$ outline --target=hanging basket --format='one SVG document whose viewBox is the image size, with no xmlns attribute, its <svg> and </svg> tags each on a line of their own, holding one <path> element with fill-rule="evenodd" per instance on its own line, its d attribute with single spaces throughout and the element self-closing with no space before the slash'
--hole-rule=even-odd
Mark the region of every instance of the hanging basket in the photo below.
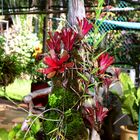
<svg viewBox="0 0 140 140">
<path fill-rule="evenodd" d="M 120 127 L 121 131 L 121 135 L 119 136 L 121 136 L 120 140 L 138 140 L 138 133 L 137 129 L 133 126 L 122 126 Z"/>
</svg>

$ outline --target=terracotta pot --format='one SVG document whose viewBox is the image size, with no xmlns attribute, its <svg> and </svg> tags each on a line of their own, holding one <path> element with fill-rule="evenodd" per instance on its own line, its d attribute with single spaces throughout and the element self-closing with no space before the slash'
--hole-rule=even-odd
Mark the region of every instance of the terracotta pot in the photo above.
<svg viewBox="0 0 140 140">
<path fill-rule="evenodd" d="M 120 129 L 121 129 L 120 140 L 138 140 L 138 133 L 137 129 L 133 126 L 121 126 Z"/>
<path fill-rule="evenodd" d="M 46 105 L 48 102 L 48 95 L 44 95 L 42 96 L 38 96 L 35 98 L 33 98 L 33 103 L 35 106 L 42 107 L 46 106 Z M 39 83 L 32 83 L 31 86 L 31 92 L 33 92 L 33 91 L 45 88 L 49 87 L 48 86 L 48 84 L 47 83 L 43 83 L 37 82 Z"/>
</svg>

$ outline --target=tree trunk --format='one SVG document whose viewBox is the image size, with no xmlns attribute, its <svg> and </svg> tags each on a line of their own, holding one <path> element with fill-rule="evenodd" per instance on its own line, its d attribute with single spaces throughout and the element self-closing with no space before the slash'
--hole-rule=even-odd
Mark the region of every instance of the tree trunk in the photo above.
<svg viewBox="0 0 140 140">
<path fill-rule="evenodd" d="M 85 17 L 85 13 L 84 0 L 69 0 L 68 3 L 68 22 L 73 26 L 74 24 L 75 26 L 77 22 L 77 18 L 76 20 L 77 16 L 79 19 L 83 19 L 81 18 Z"/>
</svg>

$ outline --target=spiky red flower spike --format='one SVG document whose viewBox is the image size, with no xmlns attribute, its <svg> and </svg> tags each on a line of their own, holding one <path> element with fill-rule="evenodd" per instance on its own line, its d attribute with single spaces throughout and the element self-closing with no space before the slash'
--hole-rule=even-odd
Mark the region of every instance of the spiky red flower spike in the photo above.
<svg viewBox="0 0 140 140">
<path fill-rule="evenodd" d="M 37 71 L 40 72 L 44 74 L 47 74 L 47 78 L 52 78 L 57 72 L 62 73 L 68 68 L 72 68 L 74 65 L 74 63 L 72 62 L 67 62 L 70 56 L 67 51 L 64 51 L 60 57 L 60 59 L 56 54 L 55 56 L 54 50 L 51 50 L 51 52 L 49 56 L 45 56 L 44 59 L 44 64 L 45 64 L 49 67 L 40 69 Z"/>
<path fill-rule="evenodd" d="M 84 18 L 81 20 L 79 20 L 78 16 L 77 18 L 78 24 L 79 34 L 83 36 L 85 36 L 93 26 L 91 23 L 90 24 L 86 18 Z"/>
<path fill-rule="evenodd" d="M 48 49 L 51 50 L 52 49 L 59 53 L 61 48 L 60 49 L 61 40 L 60 33 L 59 32 L 55 32 L 53 36 L 51 32 L 49 32 L 50 39 L 49 39 L 46 41 Z"/>
<path fill-rule="evenodd" d="M 98 122 L 102 123 L 104 119 L 107 115 L 108 111 L 109 110 L 101 105 L 100 104 L 97 100 L 96 102 L 96 117 Z"/>
<path fill-rule="evenodd" d="M 73 45 L 75 41 L 77 35 L 78 34 L 71 29 L 72 28 L 64 28 L 62 29 L 61 38 L 62 40 L 64 45 L 64 49 L 69 52 L 70 51 L 73 49 Z"/>
<path fill-rule="evenodd" d="M 97 62 L 98 60 L 99 70 L 98 74 L 102 74 L 105 73 L 106 69 L 114 62 L 114 57 L 108 55 L 110 54 L 107 53 L 103 53 L 105 54 L 101 54 L 98 59 Z"/>
</svg>

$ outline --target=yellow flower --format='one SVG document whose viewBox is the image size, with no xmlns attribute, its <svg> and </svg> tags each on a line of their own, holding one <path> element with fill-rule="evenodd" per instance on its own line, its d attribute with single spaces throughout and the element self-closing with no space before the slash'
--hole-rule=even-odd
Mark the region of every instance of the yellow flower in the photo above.
<svg viewBox="0 0 140 140">
<path fill-rule="evenodd" d="M 32 56 L 36 58 L 38 54 L 41 54 L 42 52 L 42 45 L 40 43 L 39 45 L 34 47 L 34 52 Z"/>
</svg>

